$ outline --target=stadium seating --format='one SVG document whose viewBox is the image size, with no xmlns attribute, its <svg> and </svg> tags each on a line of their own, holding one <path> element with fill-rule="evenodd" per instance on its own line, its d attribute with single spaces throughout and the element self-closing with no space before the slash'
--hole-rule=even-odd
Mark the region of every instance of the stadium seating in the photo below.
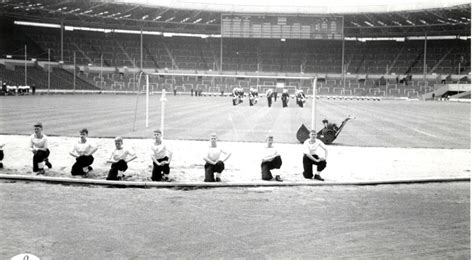
<svg viewBox="0 0 474 260">
<path fill-rule="evenodd" d="M 73 63 L 73 53 L 76 53 L 76 63 L 82 65 L 92 64 L 100 65 L 102 54 L 104 66 L 121 67 L 140 67 L 140 57 L 143 55 L 143 68 L 199 70 L 203 71 L 219 69 L 220 57 L 220 39 L 209 38 L 205 39 L 188 37 L 167 37 L 144 35 L 143 54 L 140 54 L 140 35 L 110 34 L 91 32 L 69 32 L 65 31 L 63 59 L 67 63 Z M 285 40 L 287 41 L 256 39 L 223 39 L 223 71 L 249 71 L 325 73 L 342 73 L 342 41 Z M 355 74 L 423 74 L 424 40 L 399 42 L 391 41 L 371 41 L 365 42 L 345 41 L 345 61 L 347 72 Z M 470 41 L 454 40 L 427 41 L 427 73 L 447 74 L 470 71 Z M 29 35 L 44 51 L 48 49 L 59 50 L 60 36 L 58 30 L 23 28 L 24 33 Z M 54 60 L 60 60 L 60 52 L 54 50 L 53 55 Z"/>
<path fill-rule="evenodd" d="M 387 95 L 406 96 L 427 93 L 435 83 L 442 83 L 442 76 L 425 80 L 416 79 L 406 80 L 410 75 L 423 74 L 424 40 L 414 40 L 401 42 L 391 41 L 345 41 L 344 46 L 344 61 L 348 75 L 358 75 L 351 78 L 342 79 L 342 41 L 286 40 L 286 41 L 263 39 L 223 39 L 222 52 L 222 70 L 234 72 L 310 73 L 340 75 L 320 83 L 321 92 L 333 95 Z M 140 51 L 140 35 L 75 31 L 65 31 L 63 58 L 65 64 L 76 64 L 83 67 L 90 65 L 116 68 L 116 70 L 130 68 L 152 68 L 158 70 L 181 70 L 189 72 L 219 70 L 221 59 L 220 54 L 221 40 L 217 38 L 143 36 L 143 52 Z M 427 75 L 467 74 L 470 70 L 470 41 L 456 40 L 430 40 L 426 46 Z M 29 52 L 29 56 L 44 60 L 48 49 L 52 50 L 51 55 L 54 61 L 61 61 L 60 44 L 60 33 L 58 29 L 19 27 L 19 33 L 11 41 L 27 38 L 29 44 L 34 46 Z M 174 77 L 165 79 L 153 79 L 152 85 L 158 89 L 163 88 L 170 89 L 174 86 L 185 91 L 200 88 L 228 91 L 241 84 L 246 88 L 265 84 L 248 80 L 237 82 L 229 82 L 224 79 L 207 79 L 188 77 Z M 98 72 L 81 73 L 77 89 L 112 89 L 133 90 L 137 88 L 136 76 L 128 73 L 106 72 L 101 80 Z M 54 87 L 69 88 L 72 74 L 60 69 L 54 69 Z M 45 72 L 38 68 L 33 68 L 28 77 L 37 82 L 40 88 L 44 87 Z M 21 81 L 21 69 L 15 69 L 15 74 L 4 73 L 5 68 L 1 68 L 0 72 L 10 81 Z M 307 83 L 293 82 L 292 86 L 308 89 L 312 86 Z M 367 75 L 380 75 L 369 79 Z M 381 80 L 381 75 L 389 75 Z"/>
<path fill-rule="evenodd" d="M 63 69 L 58 68 L 54 68 L 50 75 L 50 89 L 74 89 L 73 83 L 74 81 L 72 73 Z M 37 66 L 27 66 L 27 85 L 34 85 L 38 89 L 48 89 L 48 74 L 46 70 Z M 25 74 L 24 67 L 16 67 L 12 70 L 7 69 L 4 65 L 0 65 L 0 79 L 10 85 L 25 85 Z M 91 84 L 85 80 L 77 76 L 75 89 L 99 89 Z"/>
</svg>

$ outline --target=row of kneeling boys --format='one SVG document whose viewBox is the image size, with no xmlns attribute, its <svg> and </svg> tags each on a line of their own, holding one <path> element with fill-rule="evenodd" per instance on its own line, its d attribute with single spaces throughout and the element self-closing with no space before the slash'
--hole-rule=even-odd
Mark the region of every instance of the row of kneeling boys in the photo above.
<svg viewBox="0 0 474 260">
<path fill-rule="evenodd" d="M 309 138 L 303 143 L 303 176 L 307 179 L 324 180 L 320 175 L 325 168 L 327 163 L 328 150 L 322 141 L 316 138 L 317 134 L 313 129 L 309 134 Z M 162 134 L 160 130 L 154 130 L 154 141 L 151 147 L 150 155 L 153 165 L 151 176 L 151 181 L 171 181 L 170 174 L 170 164 L 173 156 L 173 152 L 162 139 Z M 71 175 L 86 177 L 93 170 L 92 165 L 94 161 L 93 155 L 98 149 L 94 143 L 88 140 L 88 130 L 85 128 L 80 130 L 80 140 L 74 144 L 73 150 L 68 153 L 76 159 L 71 169 Z M 217 134 L 213 133 L 209 136 L 209 145 L 204 157 L 204 182 L 221 182 L 221 175 L 225 168 L 225 161 L 231 156 L 231 152 L 221 149 L 217 144 Z M 50 152 L 48 144 L 48 137 L 43 132 L 43 126 L 41 122 L 34 125 L 34 132 L 30 137 L 30 149 L 33 154 L 33 172 L 39 175 L 45 174 L 45 166 L 52 169 L 52 165 L 49 159 Z M 128 163 L 136 159 L 137 155 L 131 150 L 124 147 L 123 138 L 118 136 L 114 139 L 115 148 L 106 162 L 111 164 L 106 180 L 123 180 L 126 178 L 125 173 L 128 168 Z M 262 180 L 271 181 L 269 180 L 282 181 L 280 175 L 272 175 L 271 170 L 280 168 L 282 164 L 282 158 L 278 151 L 273 145 L 274 138 L 272 134 L 267 134 L 265 147 L 261 160 L 261 174 Z M 2 161 L 4 156 L 3 148 L 4 144 L 0 144 L 0 168 L 4 167 Z M 315 153 L 319 147 L 324 151 L 324 156 L 319 156 Z M 313 175 L 313 165 L 317 166 L 317 172 Z"/>
</svg>

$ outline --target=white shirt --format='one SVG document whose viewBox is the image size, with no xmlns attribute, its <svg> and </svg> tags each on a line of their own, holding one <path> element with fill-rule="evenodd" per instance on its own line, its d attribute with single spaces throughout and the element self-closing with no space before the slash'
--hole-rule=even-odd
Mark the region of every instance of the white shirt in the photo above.
<svg viewBox="0 0 474 260">
<path fill-rule="evenodd" d="M 152 154 L 153 157 L 158 160 L 170 155 L 170 151 L 166 145 L 163 142 L 159 145 L 155 143 L 151 146 Z"/>
<path fill-rule="evenodd" d="M 318 139 L 316 139 L 314 143 L 310 143 L 311 138 L 308 138 L 303 144 L 303 153 L 312 155 L 317 154 L 317 151 L 318 147 L 325 148 L 326 148 L 323 142 Z"/>
<path fill-rule="evenodd" d="M 209 147 L 206 157 L 211 160 L 214 161 L 218 161 L 220 159 L 220 155 L 223 153 L 222 149 L 221 149 L 217 147 Z"/>
<path fill-rule="evenodd" d="M 40 148 L 48 149 L 48 139 L 46 135 L 44 134 L 43 133 L 42 138 L 37 138 L 35 134 L 32 134 L 30 137 L 30 147 L 39 149 Z"/>
<path fill-rule="evenodd" d="M 115 149 L 112 153 L 112 157 L 114 161 L 117 161 L 122 160 L 126 161 L 127 156 L 129 155 L 133 155 L 133 153 L 129 150 L 124 148 L 120 149 L 121 150 Z"/>
<path fill-rule="evenodd" d="M 273 147 L 266 147 L 263 149 L 262 158 L 263 159 L 267 159 L 276 157 L 278 154 L 278 153 L 275 147 L 271 146 Z"/>
<path fill-rule="evenodd" d="M 91 151 L 95 148 L 95 144 L 87 140 L 84 144 L 80 141 L 74 145 L 73 153 L 74 152 L 78 153 L 76 154 L 85 155 L 90 155 Z"/>
</svg>

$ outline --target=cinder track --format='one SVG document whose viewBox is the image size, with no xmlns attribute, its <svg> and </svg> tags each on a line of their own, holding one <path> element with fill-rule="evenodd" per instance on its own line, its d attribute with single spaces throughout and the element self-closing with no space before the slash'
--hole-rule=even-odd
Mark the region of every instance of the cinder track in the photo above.
<svg viewBox="0 0 474 260">
<path fill-rule="evenodd" d="M 0 213 L 0 233 L 7 237 L 0 242 L 0 258 L 7 259 L 18 254 L 28 252 L 38 256 L 42 259 L 113 259 L 228 258 L 313 259 L 317 258 L 346 259 L 398 259 L 405 258 L 428 259 L 470 259 L 469 183 L 456 183 L 343 187 L 232 188 L 190 190 L 156 189 L 116 189 L 21 183 L 0 183 L 0 198 L 2 202 Z"/>
</svg>

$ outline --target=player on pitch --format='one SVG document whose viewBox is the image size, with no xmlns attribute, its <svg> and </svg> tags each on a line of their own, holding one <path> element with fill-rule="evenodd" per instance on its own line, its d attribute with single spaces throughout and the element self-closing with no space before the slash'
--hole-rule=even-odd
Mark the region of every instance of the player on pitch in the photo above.
<svg viewBox="0 0 474 260">
<path fill-rule="evenodd" d="M 117 136 L 114 140 L 116 149 L 112 153 L 107 163 L 112 163 L 108 175 L 106 179 L 109 180 L 121 180 L 124 178 L 123 174 L 128 168 L 128 163 L 138 157 L 130 150 L 123 147 L 123 137 Z"/>
<path fill-rule="evenodd" d="M 33 158 L 33 172 L 37 173 L 37 175 L 41 174 L 45 174 L 44 166 L 45 164 L 48 168 L 52 168 L 52 166 L 48 159 L 49 155 L 50 155 L 50 151 L 48 147 L 48 137 L 42 133 L 43 129 L 43 124 L 39 122 L 34 125 L 34 133 L 30 137 L 30 149 L 34 155 Z"/>
<path fill-rule="evenodd" d="M 224 162 L 230 157 L 231 153 L 226 152 L 217 146 L 217 134 L 213 132 L 210 136 L 210 144 L 207 152 L 203 159 L 206 161 L 204 166 L 205 170 L 205 177 L 204 182 L 221 182 L 221 174 L 225 167 Z M 223 159 L 221 159 L 221 155 L 224 155 Z M 215 179 L 214 177 L 214 173 L 216 173 Z"/>
<path fill-rule="evenodd" d="M 251 87 L 249 91 L 249 105 L 252 106 L 256 105 L 258 101 L 258 90 L 254 88 Z"/>
<path fill-rule="evenodd" d="M 287 89 L 283 89 L 281 98 L 282 102 L 282 106 L 284 107 L 288 107 L 289 98 L 289 94 Z"/>
<path fill-rule="evenodd" d="M 151 147 L 151 158 L 153 162 L 153 168 L 151 177 L 152 181 L 170 181 L 169 175 L 170 171 L 170 164 L 172 157 L 172 152 L 166 144 L 162 140 L 162 133 L 160 130 L 156 130 L 153 132 L 155 140 Z"/>
<path fill-rule="evenodd" d="M 310 179 L 314 178 L 316 180 L 324 181 L 324 179 L 320 176 L 321 172 L 325 169 L 327 164 L 328 150 L 323 142 L 317 139 L 317 134 L 315 130 L 311 130 L 309 136 L 310 136 L 303 144 L 303 166 L 304 170 L 303 175 L 305 178 Z M 324 149 L 324 156 L 318 156 L 317 153 L 318 148 Z M 313 175 L 313 165 L 317 165 L 317 173 Z"/>
<path fill-rule="evenodd" d="M 303 91 L 304 90 L 298 89 L 300 90 L 297 90 L 295 95 L 296 97 L 296 102 L 298 106 L 303 107 L 305 102 L 306 102 L 306 97 Z"/>
<path fill-rule="evenodd" d="M 244 93 L 242 88 L 236 87 L 232 90 L 232 92 L 233 100 L 232 98 L 233 104 L 234 106 L 238 105 L 243 102 L 242 98 L 243 98 Z"/>
<path fill-rule="evenodd" d="M 272 103 L 273 93 L 273 89 L 270 88 L 266 90 L 266 94 L 268 107 L 271 107 Z"/>
<path fill-rule="evenodd" d="M 76 162 L 72 165 L 71 174 L 74 176 L 79 175 L 87 178 L 88 173 L 93 169 L 91 166 L 94 161 L 94 157 L 92 155 L 96 152 L 98 148 L 94 144 L 87 140 L 88 135 L 88 131 L 85 127 L 84 129 L 80 130 L 80 140 L 74 146 L 73 150 L 69 154 L 76 158 Z"/>
</svg>

